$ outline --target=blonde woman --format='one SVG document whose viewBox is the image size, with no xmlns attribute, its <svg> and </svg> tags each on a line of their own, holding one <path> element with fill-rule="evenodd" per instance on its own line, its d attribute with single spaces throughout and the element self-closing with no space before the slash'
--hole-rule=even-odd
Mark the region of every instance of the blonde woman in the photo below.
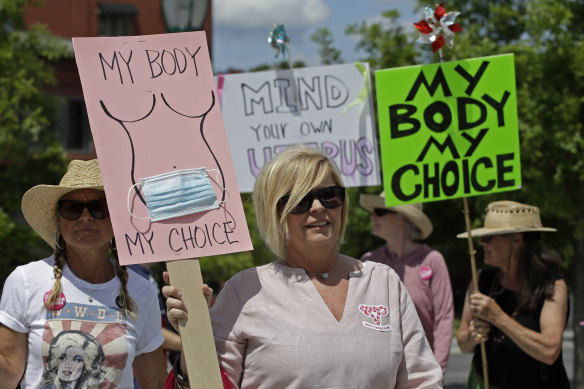
<svg viewBox="0 0 584 389">
<path fill-rule="evenodd" d="M 433 356 L 411 299 L 395 273 L 385 265 L 370 263 L 366 264 L 337 252 L 347 224 L 348 204 L 342 182 L 332 163 L 321 153 L 304 147 L 294 147 L 279 154 L 260 172 L 255 185 L 253 197 L 259 231 L 276 258 L 273 262 L 238 273 L 226 283 L 211 310 L 212 325 L 220 365 L 235 388 L 440 388 L 442 379 L 441 369 Z M 176 327 L 177 320 L 188 317 L 179 291 L 170 285 L 162 289 L 167 299 L 168 317 Z M 182 374 L 186 366 L 181 363 Z"/>
<path fill-rule="evenodd" d="M 112 227 L 99 168 L 97 160 L 85 161 L 73 160 L 59 185 L 37 185 L 24 194 L 22 204 L 23 213 L 29 225 L 55 250 L 53 256 L 17 267 L 6 280 L 0 304 L 0 386 L 12 389 L 20 383 L 20 388 L 37 388 L 47 364 L 49 344 L 64 331 L 76 330 L 91 334 L 101 345 L 105 353 L 100 385 L 129 389 L 134 387 L 133 378 L 134 373 L 142 389 L 158 389 L 163 386 L 166 370 L 161 345 L 163 341 L 156 290 L 147 280 L 121 266 L 117 258 Z"/>
</svg>

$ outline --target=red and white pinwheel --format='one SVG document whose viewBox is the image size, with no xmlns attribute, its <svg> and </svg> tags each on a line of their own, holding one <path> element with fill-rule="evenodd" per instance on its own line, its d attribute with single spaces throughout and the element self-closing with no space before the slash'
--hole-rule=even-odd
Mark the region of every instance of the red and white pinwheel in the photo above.
<svg viewBox="0 0 584 389">
<path fill-rule="evenodd" d="M 425 19 L 413 24 L 419 30 L 422 35 L 418 38 L 417 42 L 422 43 L 431 44 L 434 52 L 439 51 L 446 43 L 451 49 L 454 44 L 454 37 L 455 33 L 463 31 L 462 27 L 454 21 L 461 12 L 446 12 L 443 2 L 434 9 L 430 7 L 424 7 Z"/>
</svg>

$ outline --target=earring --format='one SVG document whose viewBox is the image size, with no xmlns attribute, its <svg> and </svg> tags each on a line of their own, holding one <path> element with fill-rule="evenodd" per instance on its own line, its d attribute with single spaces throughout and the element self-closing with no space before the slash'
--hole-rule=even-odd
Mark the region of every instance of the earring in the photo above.
<svg viewBox="0 0 584 389">
<path fill-rule="evenodd" d="M 55 245 L 57 249 L 63 250 L 63 247 L 60 245 L 59 240 L 60 230 L 58 227 L 55 231 L 55 237 L 54 235 Z"/>
</svg>

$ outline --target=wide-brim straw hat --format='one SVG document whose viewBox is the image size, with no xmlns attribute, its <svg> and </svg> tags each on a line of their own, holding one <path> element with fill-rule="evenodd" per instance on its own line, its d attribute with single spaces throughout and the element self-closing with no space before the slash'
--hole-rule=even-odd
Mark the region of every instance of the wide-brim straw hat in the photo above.
<svg viewBox="0 0 584 389">
<path fill-rule="evenodd" d="M 376 208 L 389 210 L 400 214 L 407 218 L 410 222 L 420 229 L 421 233 L 420 239 L 426 239 L 434 229 L 430 220 L 423 211 L 423 205 L 420 203 L 404 204 L 388 207 L 385 204 L 385 195 L 383 191 L 379 195 L 371 195 L 361 194 L 359 202 L 361 206 L 371 212 Z"/>
<path fill-rule="evenodd" d="M 26 220 L 33 229 L 54 249 L 56 244 L 55 239 L 55 234 L 57 227 L 57 203 L 60 198 L 66 194 L 75 190 L 82 189 L 93 189 L 104 190 L 103 183 L 97 159 L 86 161 L 72 160 L 69 165 L 68 169 L 58 185 L 37 185 L 27 191 L 22 198 L 22 211 Z"/>
<path fill-rule="evenodd" d="M 507 234 L 538 231 L 547 232 L 556 232 L 555 228 L 543 227 L 540 217 L 540 212 L 538 207 L 524 204 L 512 201 L 498 201 L 489 204 L 486 209 L 485 221 L 483 227 L 471 230 L 470 233 L 472 237 Z M 458 238 L 467 238 L 469 233 L 465 232 L 457 235 Z"/>
</svg>

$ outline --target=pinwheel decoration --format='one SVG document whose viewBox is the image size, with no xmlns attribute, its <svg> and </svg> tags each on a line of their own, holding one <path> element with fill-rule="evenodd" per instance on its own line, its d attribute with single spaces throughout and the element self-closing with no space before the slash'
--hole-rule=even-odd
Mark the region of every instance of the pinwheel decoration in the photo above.
<svg viewBox="0 0 584 389">
<path fill-rule="evenodd" d="M 280 24 L 274 24 L 274 25 L 268 36 L 268 42 L 276 52 L 276 59 L 281 52 L 285 57 L 287 48 L 288 43 L 290 42 L 285 30 L 284 25 Z"/>
<path fill-rule="evenodd" d="M 463 29 L 459 24 L 454 21 L 461 12 L 447 12 L 443 2 L 434 9 L 430 7 L 425 7 L 424 11 L 426 15 L 424 19 L 414 24 L 422 35 L 418 38 L 417 42 L 427 44 L 431 44 L 434 52 L 439 51 L 446 43 L 451 49 L 454 44 L 454 37 L 456 33 L 463 31 Z"/>
</svg>

